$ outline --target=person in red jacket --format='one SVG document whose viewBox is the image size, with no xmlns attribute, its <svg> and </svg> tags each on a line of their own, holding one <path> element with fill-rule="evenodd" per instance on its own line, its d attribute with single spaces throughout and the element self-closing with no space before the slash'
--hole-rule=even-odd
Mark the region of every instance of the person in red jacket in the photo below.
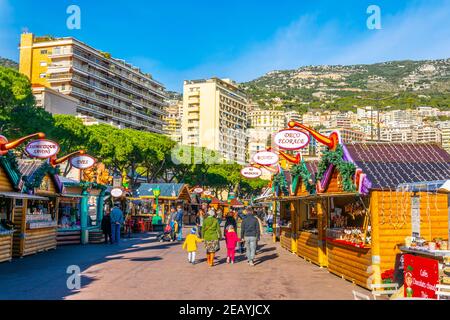
<svg viewBox="0 0 450 320">
<path fill-rule="evenodd" d="M 227 250 L 227 263 L 229 263 L 233 264 L 235 260 L 235 252 L 236 244 L 241 241 L 238 237 L 233 225 L 229 225 L 227 231 L 226 235 L 225 233 L 225 238 Z"/>
</svg>

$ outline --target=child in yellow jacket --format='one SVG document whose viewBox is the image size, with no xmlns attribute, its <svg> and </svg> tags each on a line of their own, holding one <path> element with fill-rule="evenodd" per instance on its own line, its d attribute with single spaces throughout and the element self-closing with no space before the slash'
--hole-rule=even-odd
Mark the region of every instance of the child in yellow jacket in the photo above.
<svg viewBox="0 0 450 320">
<path fill-rule="evenodd" d="M 195 260 L 197 248 L 197 244 L 198 242 L 202 242 L 203 240 L 197 237 L 196 232 L 196 228 L 192 228 L 190 233 L 186 238 L 182 248 L 188 251 L 188 259 L 189 263 L 195 264 Z"/>
</svg>

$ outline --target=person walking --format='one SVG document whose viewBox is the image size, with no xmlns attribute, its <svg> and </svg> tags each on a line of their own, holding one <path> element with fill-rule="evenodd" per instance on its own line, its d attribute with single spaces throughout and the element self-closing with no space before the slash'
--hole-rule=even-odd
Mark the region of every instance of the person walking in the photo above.
<svg viewBox="0 0 450 320">
<path fill-rule="evenodd" d="M 197 248 L 197 243 L 204 241 L 196 236 L 197 231 L 196 228 L 192 228 L 190 234 L 186 236 L 186 238 L 183 244 L 183 250 L 187 250 L 188 254 L 188 262 L 194 265 L 195 263 L 196 254 Z"/>
<path fill-rule="evenodd" d="M 272 233 L 273 231 L 273 215 L 272 211 L 270 211 L 267 216 L 266 218 L 267 226 L 267 231 L 265 232 L 269 233 Z"/>
<path fill-rule="evenodd" d="M 177 239 L 178 241 L 182 241 L 182 235 L 183 219 L 184 213 L 183 209 L 181 205 L 178 205 L 177 208 L 177 213 L 175 217 L 175 221 L 177 222 L 178 226 L 178 232 Z"/>
<path fill-rule="evenodd" d="M 226 236 L 226 234 L 230 225 L 233 226 L 234 230 L 237 230 L 237 224 L 236 220 L 234 216 L 234 211 L 229 211 L 227 215 L 225 220 L 224 231 L 224 236 Z"/>
<path fill-rule="evenodd" d="M 111 218 L 109 212 L 106 212 L 101 222 L 101 228 L 103 232 L 105 239 L 105 244 L 109 244 L 108 243 L 112 244 L 111 229 Z"/>
<path fill-rule="evenodd" d="M 202 230 L 202 237 L 205 241 L 205 245 L 207 258 L 207 263 L 211 268 L 214 264 L 214 257 L 216 252 L 220 250 L 220 245 L 218 240 L 222 238 L 220 226 L 219 226 L 214 210 L 210 209 L 208 212 L 208 217 L 203 221 Z"/>
<path fill-rule="evenodd" d="M 252 266 L 254 266 L 254 256 L 255 258 L 257 240 L 259 239 L 260 235 L 260 226 L 258 221 L 255 217 L 253 212 L 250 210 L 246 210 L 246 215 L 242 222 L 241 229 L 241 239 L 244 239 L 248 263 Z"/>
<path fill-rule="evenodd" d="M 111 226 L 112 242 L 118 244 L 120 240 L 120 238 L 121 226 L 124 221 L 123 213 L 121 209 L 119 208 L 118 204 L 115 204 L 112 210 L 110 215 L 111 217 Z"/>
<path fill-rule="evenodd" d="M 227 232 L 225 236 L 227 251 L 227 263 L 235 264 L 234 263 L 235 259 L 235 254 L 236 246 L 240 241 L 240 240 L 237 235 L 233 226 L 231 223 L 228 227 Z"/>
<path fill-rule="evenodd" d="M 204 217 L 204 213 L 203 209 L 200 209 L 197 214 L 195 221 L 197 228 L 199 237 L 201 237 L 202 233 L 202 228 Z"/>
</svg>

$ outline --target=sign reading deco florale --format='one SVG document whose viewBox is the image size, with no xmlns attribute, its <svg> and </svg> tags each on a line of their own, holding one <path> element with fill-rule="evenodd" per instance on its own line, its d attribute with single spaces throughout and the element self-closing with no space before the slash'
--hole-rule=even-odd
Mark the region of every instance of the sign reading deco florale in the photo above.
<svg viewBox="0 0 450 320">
<path fill-rule="evenodd" d="M 272 165 L 277 164 L 279 160 L 279 156 L 275 153 L 268 151 L 257 152 L 253 157 L 253 161 L 258 164 L 266 166 L 267 165 Z"/>
<path fill-rule="evenodd" d="M 199 194 L 203 193 L 204 189 L 200 187 L 195 187 L 197 188 L 194 188 L 193 192 Z"/>
<path fill-rule="evenodd" d="M 249 166 L 251 167 L 245 167 L 242 169 L 241 170 L 241 175 L 247 178 L 251 179 L 260 177 L 262 175 L 262 171 L 258 168 L 254 167 Z"/>
<path fill-rule="evenodd" d="M 60 149 L 59 144 L 51 140 L 43 139 L 39 139 L 41 140 L 35 140 L 29 143 L 26 147 L 26 151 L 30 157 L 43 159 L 45 158 L 49 158 L 55 155 L 59 152 Z"/>
<path fill-rule="evenodd" d="M 274 138 L 274 142 L 279 148 L 287 150 L 296 150 L 304 148 L 309 144 L 310 138 L 308 134 L 299 130 L 293 129 L 284 129 L 275 134 Z"/>
<path fill-rule="evenodd" d="M 87 169 L 91 167 L 95 164 L 95 159 L 92 157 L 88 155 L 81 155 L 73 157 L 70 160 L 71 165 L 76 168 L 79 169 Z"/>
</svg>

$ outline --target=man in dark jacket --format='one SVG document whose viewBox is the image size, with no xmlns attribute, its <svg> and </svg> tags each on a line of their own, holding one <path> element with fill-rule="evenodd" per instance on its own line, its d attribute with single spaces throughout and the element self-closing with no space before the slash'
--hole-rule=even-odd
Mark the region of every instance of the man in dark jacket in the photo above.
<svg viewBox="0 0 450 320">
<path fill-rule="evenodd" d="M 111 218 L 108 212 L 104 215 L 104 216 L 101 222 L 101 228 L 105 237 L 105 244 L 109 243 L 108 242 L 112 244 L 112 240 L 111 235 L 112 231 L 111 226 Z"/>
<path fill-rule="evenodd" d="M 177 239 L 178 241 L 182 241 L 182 235 L 183 219 L 184 213 L 183 209 L 181 205 L 178 205 L 177 208 L 177 212 L 175 218 L 176 223 L 177 221 L 178 227 L 178 232 Z"/>
<path fill-rule="evenodd" d="M 247 213 L 242 222 L 241 227 L 241 239 L 244 239 L 245 243 L 246 250 L 246 254 L 248 262 L 251 266 L 254 266 L 254 262 L 253 262 L 256 250 L 257 241 L 259 240 L 260 236 L 260 228 L 258 220 L 256 219 L 252 210 L 247 210 L 246 209 Z"/>
</svg>

